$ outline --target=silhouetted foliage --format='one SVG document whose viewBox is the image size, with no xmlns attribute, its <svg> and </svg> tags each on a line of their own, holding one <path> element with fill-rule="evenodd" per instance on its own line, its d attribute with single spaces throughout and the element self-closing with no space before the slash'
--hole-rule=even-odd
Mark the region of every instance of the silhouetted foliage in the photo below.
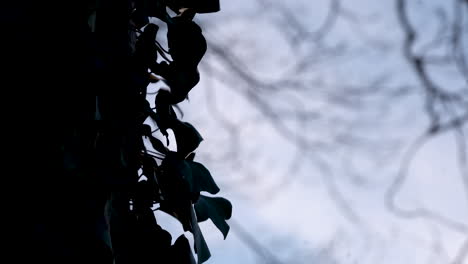
<svg viewBox="0 0 468 264">
<path fill-rule="evenodd" d="M 29 257 L 36 263 L 196 263 L 187 238 L 182 234 L 173 245 L 171 235 L 158 224 L 153 211 L 155 206 L 178 219 L 185 230 L 193 233 L 198 263 L 205 261 L 211 256 L 198 224 L 207 214 L 216 225 L 230 217 L 232 206 L 226 199 L 223 203 L 197 203 L 208 199 L 199 192 L 218 193 L 219 189 L 207 168 L 194 160 L 196 149 L 203 139 L 199 132 L 190 124 L 179 119 L 173 109 L 174 105 L 184 100 L 200 79 L 197 66 L 208 48 L 201 29 L 192 19 L 196 13 L 219 12 L 219 1 L 122 0 L 109 2 L 96 0 L 72 3 L 51 3 L 41 4 L 28 1 L 8 5 L 0 16 L 12 41 L 6 49 L 12 56 L 4 58 L 12 73 L 8 80 L 25 94 L 21 100 L 35 113 L 24 116 L 32 119 L 28 125 L 17 126 L 15 139 L 25 139 L 14 148 L 30 149 L 35 158 L 30 168 L 23 163 L 19 178 L 28 174 L 34 175 L 28 184 L 27 197 L 34 223 L 32 239 L 37 246 Z M 165 52 L 156 41 L 159 26 L 149 23 L 149 17 L 157 17 L 168 24 L 169 53 Z M 171 129 L 176 137 L 177 151 L 172 151 L 154 135 L 148 120 L 154 121 L 163 135 L 168 136 L 167 129 Z M 148 84 L 162 80 L 171 90 L 161 90 L 156 97 L 156 113 L 146 98 Z M 30 70 L 34 81 L 43 86 L 39 92 L 21 84 L 20 76 Z M 29 125 L 38 128 L 34 138 L 24 136 Z M 177 16 L 171 18 L 166 12 L 166 6 L 176 12 Z M 13 117 L 18 120 L 24 117 L 21 112 Z M 165 61 L 157 63 L 158 53 Z M 225 221 L 222 231 L 226 237 Z M 22 98 L 16 94 L 10 98 Z M 147 139 L 150 146 L 144 145 Z M 201 208 L 195 211 L 194 205 Z"/>
<path fill-rule="evenodd" d="M 142 243 L 151 248 L 159 248 L 167 254 L 173 254 L 167 259 L 178 259 L 175 263 L 193 263 L 193 257 L 189 251 L 188 242 L 184 236 L 179 237 L 173 246 L 167 243 L 159 244 L 164 239 L 156 237 L 167 234 L 157 225 L 151 210 L 153 204 L 158 203 L 160 210 L 173 216 L 179 220 L 185 230 L 194 233 L 195 247 L 199 263 L 206 261 L 210 254 L 197 222 L 212 219 L 226 238 L 229 227 L 224 220 L 230 219 L 232 206 L 225 198 L 212 198 L 199 195 L 203 191 L 213 194 L 219 193 L 219 189 L 208 170 L 200 163 L 193 161 L 194 154 L 190 159 L 185 159 L 195 151 L 203 139 L 197 130 L 189 123 L 180 121 L 172 108 L 173 105 L 182 101 L 187 97 L 188 93 L 199 81 L 197 66 L 206 51 L 206 43 L 201 29 L 192 19 L 196 12 L 218 11 L 219 7 L 217 3 L 200 2 L 200 5 L 187 4 L 182 1 L 171 1 L 156 4 L 158 17 L 162 18 L 168 25 L 168 45 L 172 61 L 156 62 L 158 52 L 163 52 L 155 42 L 158 27 L 152 23 L 145 26 L 136 43 L 134 56 L 139 78 L 135 78 L 135 86 L 143 97 L 146 97 L 146 87 L 150 83 L 148 69 L 165 79 L 171 91 L 161 90 L 156 97 L 156 113 L 149 108 L 147 101 L 143 103 L 141 116 L 149 116 L 158 126 L 161 133 L 167 137 L 167 129 L 172 129 L 176 138 L 177 152 L 170 151 L 163 143 L 152 135 L 151 128 L 141 123 L 141 135 L 148 138 L 157 155 L 153 157 L 140 141 L 140 167 L 147 180 L 137 182 L 129 198 L 133 205 L 131 212 L 137 220 L 136 224 L 140 230 Z M 175 17 L 169 17 L 162 8 L 165 4 L 177 12 L 181 8 L 189 7 Z M 140 14 L 134 25 L 143 25 L 142 21 L 149 21 Z M 159 165 L 154 159 L 162 160 Z M 150 230 L 155 230 L 153 237 Z M 193 203 L 198 209 L 194 211 Z M 169 252 L 163 248 L 170 248 Z M 214 4 L 214 9 L 209 8 Z"/>
</svg>

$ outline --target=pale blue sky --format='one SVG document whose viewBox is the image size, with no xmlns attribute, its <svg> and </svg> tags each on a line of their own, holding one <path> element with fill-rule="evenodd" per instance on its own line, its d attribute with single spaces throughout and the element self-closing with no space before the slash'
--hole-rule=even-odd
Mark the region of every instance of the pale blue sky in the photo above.
<svg viewBox="0 0 468 264">
<path fill-rule="evenodd" d="M 206 164 L 221 187 L 221 194 L 233 202 L 233 218 L 284 263 L 328 263 L 393 264 L 450 263 L 466 236 L 429 219 L 401 219 L 385 208 L 384 195 L 397 174 L 403 153 L 427 125 L 420 90 L 414 88 L 418 84 L 401 53 L 402 34 L 397 21 L 393 1 L 343 1 L 343 8 L 358 17 L 341 18 L 322 44 L 336 47 L 338 54 L 317 47 L 312 40 L 301 43 L 288 42 L 295 33 L 292 29 L 288 34 L 280 30 L 285 28 L 266 7 L 257 4 L 269 1 L 222 1 L 222 12 L 211 15 L 200 15 L 209 46 L 207 55 L 200 67 L 202 82 L 190 93 L 190 101 L 181 104 L 186 113 L 184 119 L 197 127 L 205 139 L 197 153 L 197 158 Z M 406 210 L 426 208 L 468 226 L 468 204 L 458 168 L 456 147 L 453 134 L 447 133 L 434 138 L 419 151 L 409 169 L 408 179 L 396 198 L 396 203 Z M 243 92 L 249 85 L 240 80 L 230 67 L 220 60 L 214 45 L 221 46 L 259 80 L 272 81 L 289 77 L 307 84 L 307 92 L 289 95 L 265 94 L 278 110 L 301 105 L 305 112 L 317 112 L 317 117 L 300 124 L 291 119 L 284 123 L 290 132 L 299 133 L 312 142 L 324 141 L 325 145 L 303 154 L 281 134 Z M 226 241 L 210 222 L 201 225 L 213 257 L 206 263 L 269 263 L 245 244 L 234 227 Z M 314 31 L 322 21 L 329 1 L 270 1 L 284 6 L 307 30 Z M 357 100 L 344 96 L 354 103 L 347 108 L 342 101 L 343 87 L 371 83 L 380 78 L 387 88 L 407 84 L 409 90 L 390 90 L 383 95 L 370 96 Z M 432 5 L 443 6 L 450 16 L 450 1 L 416 1 L 412 4 L 423 3 L 414 15 L 414 22 L 429 33 L 435 30 L 438 21 L 430 14 Z M 310 66 L 300 73 L 293 68 L 296 62 L 307 54 L 312 54 Z M 461 81 L 448 71 L 436 71 L 437 79 L 459 85 Z M 335 141 L 351 134 L 356 143 L 360 136 L 372 143 L 354 146 Z M 176 223 L 168 217 L 160 216 L 174 233 L 181 232 Z M 222 118 L 239 131 L 237 142 L 225 127 Z M 319 171 L 321 160 L 330 167 L 330 172 Z M 282 100 L 287 97 L 298 102 L 291 105 Z M 339 191 L 346 205 L 334 196 Z M 389 100 L 389 95 L 406 94 Z M 302 158 L 296 164 L 290 165 L 298 156 Z"/>
</svg>

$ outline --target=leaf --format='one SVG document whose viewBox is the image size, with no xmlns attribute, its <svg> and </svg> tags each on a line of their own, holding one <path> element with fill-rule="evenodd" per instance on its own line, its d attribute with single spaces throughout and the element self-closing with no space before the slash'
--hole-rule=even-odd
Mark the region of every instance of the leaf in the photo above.
<svg viewBox="0 0 468 264">
<path fill-rule="evenodd" d="M 141 133 L 146 136 L 150 135 L 152 134 L 152 130 L 150 125 L 146 124 L 143 124 L 141 127 Z"/>
<path fill-rule="evenodd" d="M 153 184 L 157 182 L 155 174 L 157 166 L 157 164 L 153 158 L 151 156 L 147 155 L 144 154 L 142 158 L 142 169 L 143 175 L 144 175 L 149 179 L 147 180 Z"/>
<path fill-rule="evenodd" d="M 191 192 L 196 193 L 203 191 L 210 192 L 208 193 L 214 194 L 218 193 L 220 189 L 216 184 L 210 173 L 205 166 L 200 163 L 192 161 L 184 161 L 184 163 L 188 164 L 192 172 L 186 174 L 192 178 L 185 177 L 189 184 Z"/>
<path fill-rule="evenodd" d="M 142 158 L 142 171 L 144 176 L 146 176 L 148 182 L 148 186 L 150 186 L 149 191 L 148 189 L 150 196 L 151 194 L 151 201 L 154 202 L 159 202 L 160 200 L 160 196 L 159 192 L 160 188 L 158 181 L 156 177 L 157 164 L 153 158 L 145 154 Z M 138 185 L 137 183 L 137 187 L 138 189 Z"/>
<path fill-rule="evenodd" d="M 134 210 L 137 211 L 144 210 L 147 208 L 151 208 L 153 204 L 153 201 L 155 197 L 154 193 L 155 191 L 153 187 L 148 181 L 144 180 L 143 181 L 137 182 L 135 187 L 136 187 L 133 204 L 134 202 Z"/>
<path fill-rule="evenodd" d="M 170 257 L 169 253 L 171 249 L 171 242 L 172 238 L 170 233 L 160 227 L 156 222 L 153 211 L 148 208 L 142 213 L 136 215 L 136 228 L 130 231 L 134 237 L 126 243 L 133 249 L 131 254 L 132 258 L 132 263 L 157 263 L 160 258 L 165 259 Z"/>
<path fill-rule="evenodd" d="M 157 114 L 150 110 L 154 114 L 150 115 L 157 124 L 160 130 L 163 135 L 167 136 L 167 128 L 170 128 L 173 120 L 177 120 L 177 117 L 172 107 L 169 102 L 171 97 L 170 92 L 166 90 L 160 89 L 156 97 L 155 102 Z"/>
<path fill-rule="evenodd" d="M 144 124 L 141 130 L 143 135 L 149 138 L 151 144 L 155 150 L 166 155 L 169 151 L 165 145 L 158 139 L 153 136 L 152 133 L 150 125 Z M 157 116 L 154 118 L 158 119 L 157 114 L 153 113 L 153 114 Z"/>
<path fill-rule="evenodd" d="M 139 124 L 143 124 L 146 119 L 148 118 L 149 114 L 148 110 L 149 108 L 151 112 L 151 108 L 148 101 L 146 100 L 141 100 L 141 103 L 139 103 L 138 112 L 137 111 L 136 122 Z M 145 128 L 141 129 L 144 131 Z"/>
<path fill-rule="evenodd" d="M 161 2 L 163 1 L 146 1 L 146 5 L 147 7 L 146 9 L 150 17 L 156 17 L 166 22 L 168 17 L 168 15 L 166 11 L 166 6 Z"/>
<path fill-rule="evenodd" d="M 189 242 L 185 236 L 181 234 L 177 239 L 174 244 L 171 248 L 171 255 L 172 263 L 194 264 L 196 264 L 196 262 L 192 253 Z"/>
<path fill-rule="evenodd" d="M 204 262 L 208 260 L 211 256 L 211 254 L 205 240 L 201 231 L 198 224 L 195 213 L 192 206 L 190 211 L 192 230 L 192 234 L 194 235 L 195 249 L 196 254 L 197 252 L 198 262 L 199 264 Z"/>
<path fill-rule="evenodd" d="M 190 161 L 194 161 L 195 156 L 196 156 L 195 152 L 193 152 L 189 154 L 186 158 L 186 160 Z"/>
<path fill-rule="evenodd" d="M 230 228 L 226 221 L 226 220 L 231 218 L 232 212 L 232 204 L 227 199 L 220 197 L 208 197 L 201 194 L 197 202 L 194 206 L 198 222 L 202 222 L 205 221 L 209 218 L 221 232 L 226 240 L 226 238 Z"/>
<path fill-rule="evenodd" d="M 199 132 L 189 123 L 176 120 L 172 122 L 171 127 L 174 133 L 176 139 L 177 147 L 177 153 L 183 158 L 187 157 L 187 155 L 194 151 L 199 145 L 203 139 Z"/>
<path fill-rule="evenodd" d="M 161 120 L 160 114 L 154 112 L 151 108 L 149 103 L 145 100 L 145 102 L 143 106 L 143 113 L 148 116 L 157 124 L 160 131 L 164 136 L 168 136 L 167 131 L 166 132 L 167 127 L 164 120 Z"/>
<path fill-rule="evenodd" d="M 177 179 L 183 179 L 187 183 L 188 187 L 188 191 L 192 194 L 197 194 L 204 191 L 214 194 L 219 193 L 219 187 L 217 186 L 210 173 L 201 163 L 181 159 L 175 152 L 169 152 L 164 159 L 161 166 L 165 169 L 168 175 L 162 178 L 162 182 L 167 182 L 168 185 L 180 184 Z M 179 194 L 181 191 L 181 186 L 177 187 Z"/>
<path fill-rule="evenodd" d="M 177 104 L 183 101 L 188 98 L 188 95 L 192 88 L 196 86 L 200 80 L 200 75 L 196 67 L 197 66 L 189 65 L 195 63 L 199 60 L 195 59 L 187 59 L 191 53 L 187 54 L 181 55 L 184 59 L 183 60 L 177 59 L 174 56 L 174 61 L 178 61 L 177 66 L 173 66 L 169 67 L 169 71 L 165 77 L 165 81 L 171 89 L 169 100 L 169 104 Z"/>
<path fill-rule="evenodd" d="M 155 218 L 154 213 L 151 209 L 147 208 L 145 210 L 138 214 L 137 221 L 137 230 L 138 234 L 142 240 L 146 240 L 141 244 L 146 244 L 151 247 L 158 248 L 156 247 L 170 248 L 172 238 L 169 232 L 161 228 L 157 223 Z"/>
<path fill-rule="evenodd" d="M 149 138 L 151 144 L 155 150 L 161 153 L 166 154 L 168 153 L 168 150 L 166 146 L 158 139 L 151 135 L 147 137 Z"/>
<path fill-rule="evenodd" d="M 187 180 L 192 178 L 192 170 L 188 163 L 183 160 L 174 152 L 168 152 L 161 165 L 161 171 L 163 172 L 157 175 L 161 188 L 162 193 L 165 198 L 166 199 L 172 202 L 176 202 L 179 200 L 183 201 L 186 200 L 190 200 L 190 196 L 192 196 L 192 189 L 191 184 L 192 180 Z"/>
<path fill-rule="evenodd" d="M 199 0 L 197 1 L 168 1 L 168 7 L 174 11 L 175 12 L 179 12 L 180 8 L 182 7 L 186 7 L 192 9 L 194 9 L 195 12 L 200 13 L 211 13 L 220 11 L 220 5 L 219 0 Z"/>
<path fill-rule="evenodd" d="M 184 231 L 191 231 L 192 233 L 193 229 L 191 223 L 191 215 L 190 211 L 192 211 L 192 203 L 188 200 L 186 201 L 179 201 L 178 203 L 166 202 L 161 202 L 160 205 L 160 210 L 172 216 L 178 220 L 182 225 Z"/>
</svg>

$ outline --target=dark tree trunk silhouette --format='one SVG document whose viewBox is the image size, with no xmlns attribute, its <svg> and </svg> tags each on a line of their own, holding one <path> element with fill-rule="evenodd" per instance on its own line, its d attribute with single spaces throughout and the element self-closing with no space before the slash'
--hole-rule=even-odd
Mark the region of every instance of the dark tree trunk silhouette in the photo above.
<svg viewBox="0 0 468 264">
<path fill-rule="evenodd" d="M 193 152 L 203 139 L 192 125 L 178 119 L 171 107 L 184 100 L 199 80 L 197 65 L 206 51 L 206 43 L 200 28 L 192 19 L 195 13 L 215 12 L 219 10 L 219 1 L 134 1 L 128 0 L 106 1 L 92 0 L 38 3 L 33 1 L 10 2 L 5 4 L 0 17 L 5 36 L 2 47 L 5 73 L 4 98 L 10 102 L 3 105 L 6 146 L 2 149 L 7 160 L 4 171 L 19 183 L 7 200 L 14 210 L 8 215 L 18 228 L 12 228 L 15 248 L 20 249 L 15 258 L 26 258 L 25 263 L 153 263 L 158 262 L 195 263 L 187 238 L 182 234 L 172 246 L 170 234 L 159 226 L 152 211 L 152 206 L 158 203 L 163 211 L 175 217 L 183 224 L 184 230 L 193 232 L 199 264 L 205 261 L 211 256 L 197 223 L 210 218 L 226 237 L 229 227 L 225 220 L 230 218 L 232 206 L 225 198 L 210 198 L 199 194 L 203 190 L 215 195 L 219 190 L 207 169 L 201 164 L 193 161 Z M 149 26 L 149 15 L 158 17 L 169 25 L 169 47 L 172 60 L 157 64 L 156 25 Z M 172 90 L 161 93 L 156 104 L 157 114 L 152 110 L 146 100 L 146 89 L 151 80 L 148 69 L 161 76 Z M 161 132 L 167 136 L 166 128 L 171 128 L 176 135 L 177 151 L 170 151 L 154 136 L 151 126 L 143 123 L 149 116 L 159 127 Z M 166 6 L 177 12 L 177 18 L 170 17 L 166 12 Z M 143 138 L 151 143 L 154 150 L 148 149 Z"/>
<path fill-rule="evenodd" d="M 23 213 L 19 222 L 21 231 L 25 231 L 25 236 L 18 235 L 21 252 L 20 258 L 25 257 L 36 263 L 112 263 L 112 254 L 105 240 L 107 227 L 104 208 L 112 190 L 119 190 L 129 175 L 118 167 L 121 148 L 131 152 L 135 144 L 131 135 L 135 126 L 131 123 L 135 96 L 128 86 L 128 34 L 127 25 L 128 1 L 113 1 L 103 13 L 107 13 L 98 24 L 102 27 L 93 35 L 88 28 L 88 3 L 84 1 L 54 1 L 45 3 L 33 1 L 9 1 L 6 8 L 2 10 L 2 25 L 5 29 L 4 48 L 7 83 L 3 88 L 8 104 L 4 104 L 3 112 L 6 117 L 5 127 L 9 134 L 5 138 L 9 146 L 4 154 L 8 159 L 6 171 L 20 181 L 22 187 L 13 193 L 14 206 Z M 96 121 L 96 97 L 102 106 L 101 114 L 106 121 Z M 97 153 L 93 146 L 98 136 L 102 138 L 99 148 L 104 153 Z M 120 181 L 110 180 L 111 175 L 120 177 Z"/>
</svg>

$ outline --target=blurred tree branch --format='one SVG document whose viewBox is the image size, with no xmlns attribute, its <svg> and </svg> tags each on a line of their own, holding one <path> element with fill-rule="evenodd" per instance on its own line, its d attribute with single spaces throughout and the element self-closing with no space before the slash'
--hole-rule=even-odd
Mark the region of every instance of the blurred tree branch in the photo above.
<svg viewBox="0 0 468 264">
<path fill-rule="evenodd" d="M 297 179 L 294 174 L 301 168 L 304 160 L 320 172 L 330 198 L 345 218 L 356 227 L 365 226 L 358 212 L 342 192 L 338 183 L 345 180 L 333 174 L 339 153 L 345 151 L 343 164 L 347 164 L 341 172 L 358 186 L 369 180 L 355 175 L 349 163 L 354 153 L 368 153 L 366 157 L 376 163 L 390 163 L 387 159 L 397 160 L 403 148 L 407 150 L 401 159 L 399 171 L 384 195 L 383 203 L 389 211 L 399 217 L 426 219 L 465 235 L 468 234 L 467 221 L 451 219 L 429 208 L 403 210 L 396 205 L 395 199 L 408 177 L 408 168 L 423 146 L 441 134 L 453 134 L 457 143 L 456 153 L 465 194 L 468 198 L 468 183 L 466 145 L 466 129 L 468 122 L 468 52 L 466 43 L 468 28 L 468 0 L 449 0 L 450 10 L 438 3 L 430 7 L 432 12 L 426 19 L 436 20 L 437 26 L 435 33 L 414 22 L 413 16 L 417 13 L 420 4 L 402 0 L 392 1 L 402 39 L 389 39 L 384 32 L 372 33 L 371 26 L 379 22 L 380 18 L 350 9 L 344 1 L 336 0 L 321 2 L 323 13 L 313 27 L 307 18 L 299 14 L 300 1 L 286 4 L 275 1 L 257 0 L 257 8 L 247 23 L 244 16 L 230 17 L 239 23 L 244 30 L 237 38 L 256 44 L 261 40 L 270 43 L 274 51 L 267 55 L 266 61 L 284 55 L 288 59 L 273 65 L 278 69 L 270 74 L 262 73 L 262 66 L 255 65 L 264 58 L 254 55 L 262 52 L 260 45 L 242 46 L 240 41 L 231 41 L 234 37 L 223 38 L 209 32 L 210 25 L 205 26 L 211 49 L 207 55 L 207 63 L 201 66 L 210 78 L 207 95 L 208 108 L 232 141 L 231 145 L 224 153 L 233 167 L 247 171 L 251 170 L 251 165 L 239 158 L 243 146 L 238 144 L 249 121 L 240 122 L 232 121 L 229 115 L 221 109 L 215 86 L 221 84 L 240 96 L 264 118 L 273 131 L 295 148 L 288 167 L 274 185 L 266 189 L 264 197 L 271 199 L 280 195 L 282 187 Z M 387 121 L 409 97 L 412 101 L 422 101 L 424 106 L 411 117 L 428 118 L 428 125 L 418 129 L 420 137 L 409 144 L 400 135 L 385 133 L 387 128 L 396 125 Z M 390 54 L 390 48 L 398 46 L 401 50 L 405 64 L 397 67 L 409 67 L 408 77 L 400 77 L 405 70 L 381 68 L 379 60 L 391 59 L 383 55 Z M 250 36 L 247 29 L 252 22 L 266 23 L 265 28 L 278 34 L 268 40 L 263 40 L 260 35 Z M 367 60 L 371 61 L 372 65 L 367 73 L 354 79 L 350 71 Z M 453 261 L 464 262 L 468 241 L 462 245 Z M 251 178 L 244 177 L 238 184 L 248 184 Z M 343 25 L 351 30 L 336 33 Z M 252 171 L 245 174 L 258 176 Z M 336 36 L 340 34 L 346 35 L 342 39 Z M 441 81 L 441 76 L 451 81 Z"/>
</svg>

